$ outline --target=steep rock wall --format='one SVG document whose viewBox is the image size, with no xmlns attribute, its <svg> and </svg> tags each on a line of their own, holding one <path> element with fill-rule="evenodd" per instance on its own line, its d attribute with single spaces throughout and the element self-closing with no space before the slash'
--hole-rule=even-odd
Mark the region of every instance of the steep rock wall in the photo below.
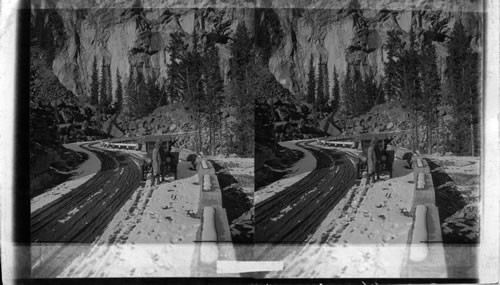
<svg viewBox="0 0 500 285">
<path fill-rule="evenodd" d="M 416 33 L 418 42 L 422 42 L 425 37 L 431 37 L 437 51 L 437 62 L 442 76 L 446 68 L 447 44 L 448 38 L 456 21 L 461 21 L 471 38 L 471 47 L 475 50 L 481 52 L 483 40 L 481 35 L 482 29 L 482 13 L 471 13 L 471 8 L 458 6 L 443 11 L 435 10 L 386 10 L 393 6 L 387 5 L 374 7 L 378 10 L 364 10 L 351 5 L 346 9 L 275 9 L 260 18 L 272 17 L 279 26 L 278 32 L 274 26 L 268 30 L 281 40 L 273 49 L 269 64 L 270 71 L 276 76 L 278 81 L 295 94 L 305 94 L 310 58 L 313 57 L 315 66 L 320 62 L 326 62 L 329 69 L 329 75 L 330 87 L 333 82 L 333 65 L 342 79 L 349 63 L 362 71 L 372 70 L 378 80 L 383 76 L 386 54 L 383 47 L 387 40 L 389 30 L 402 30 L 407 36 L 411 28 Z M 420 7 L 425 7 L 426 1 L 421 1 Z"/>
<path fill-rule="evenodd" d="M 92 71 L 92 65 L 95 58 L 99 69 L 103 61 L 111 69 L 113 95 L 116 88 L 116 75 L 118 70 L 125 86 L 130 75 L 129 71 L 131 67 L 148 76 L 154 73 L 158 81 L 167 80 L 167 66 L 170 62 L 170 56 L 167 49 L 171 39 L 171 33 L 180 32 L 185 33 L 188 42 L 195 31 L 200 38 L 221 31 L 226 36 L 231 37 L 239 22 L 245 22 L 249 31 L 253 34 L 253 9 L 226 9 L 222 10 L 212 9 L 154 9 L 118 8 L 107 9 L 100 8 L 78 10 L 70 9 L 57 9 L 50 17 L 57 17 L 57 21 L 62 23 L 62 33 L 58 34 L 54 40 L 58 43 L 52 66 L 53 71 L 64 86 L 78 96 L 88 96 L 90 92 L 90 86 Z M 220 50 L 222 71 L 226 81 L 229 70 L 230 53 L 229 48 L 230 41 L 226 40 L 217 44 Z M 44 8 L 57 8 L 57 4 L 45 1 Z"/>
<path fill-rule="evenodd" d="M 99 66 L 102 61 L 111 66 L 113 92 L 116 87 L 116 75 L 117 69 L 125 82 L 128 78 L 130 66 L 135 67 L 150 75 L 154 70 L 161 81 L 167 78 L 167 68 L 170 58 L 166 49 L 170 41 L 170 33 L 178 31 L 191 35 L 195 32 L 205 35 L 225 27 L 225 34 L 231 36 L 239 22 L 244 22 L 253 35 L 256 24 L 270 33 L 269 43 L 272 47 L 269 62 L 269 68 L 279 82 L 295 94 L 303 95 L 306 89 L 309 61 L 312 55 L 316 66 L 319 61 L 328 63 L 330 86 L 332 86 L 334 65 L 342 79 L 349 64 L 374 72 L 378 80 L 383 76 L 383 63 L 386 56 L 383 47 L 387 39 L 387 32 L 394 29 L 409 32 L 411 28 L 416 32 L 418 41 L 422 41 L 424 37 L 432 37 L 437 50 L 437 59 L 441 74 L 446 70 L 447 40 L 456 21 L 462 21 L 472 40 L 471 47 L 480 52 L 483 41 L 481 34 L 483 23 L 480 2 L 475 0 L 451 1 L 432 1 L 428 0 L 408 1 L 370 1 L 362 0 L 293 2 L 273 1 L 270 5 L 258 0 L 255 5 L 269 9 L 248 9 L 184 8 L 164 9 L 165 5 L 182 6 L 154 1 L 102 1 L 84 6 L 94 9 L 67 9 L 81 6 L 60 1 L 39 1 L 33 8 L 57 8 L 57 16 L 62 24 L 62 34 L 57 36 L 58 48 L 53 64 L 53 71 L 62 83 L 76 95 L 89 95 L 92 63 L 95 57 Z M 229 50 L 230 40 L 218 44 L 221 56 L 221 65 L 226 81 L 229 68 L 230 54 Z M 214 6 L 202 1 L 193 6 L 188 3 L 185 7 L 205 7 Z M 136 10 L 137 5 L 145 8 Z"/>
</svg>

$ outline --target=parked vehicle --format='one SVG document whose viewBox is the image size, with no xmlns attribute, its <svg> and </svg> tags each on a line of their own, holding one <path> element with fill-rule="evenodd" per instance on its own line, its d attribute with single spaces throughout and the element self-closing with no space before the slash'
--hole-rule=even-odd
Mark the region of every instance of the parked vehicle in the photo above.
<svg viewBox="0 0 500 285">
<path fill-rule="evenodd" d="M 358 179 L 362 178 L 362 173 L 367 170 L 367 152 L 370 143 L 373 138 L 377 139 L 378 144 L 377 145 L 377 158 L 376 173 L 378 179 L 384 172 L 388 173 L 390 178 L 392 178 L 393 171 L 393 167 L 395 151 L 393 150 L 387 150 L 387 146 L 392 139 L 388 137 L 382 136 L 379 137 L 375 136 L 364 136 L 360 138 L 359 144 L 361 144 L 362 154 L 361 154 L 357 164 L 357 171 Z"/>
<path fill-rule="evenodd" d="M 146 180 L 148 176 L 152 170 L 152 159 L 151 161 L 152 152 L 155 146 L 156 141 L 159 140 L 162 142 L 162 148 L 166 148 L 167 142 L 172 144 L 176 141 L 175 137 L 166 135 L 151 135 L 149 136 L 145 136 L 141 143 L 141 150 L 144 152 L 142 166 L 141 164 L 142 174 L 142 180 Z M 164 163 L 162 164 L 164 168 L 162 173 L 166 175 L 172 175 L 175 181 L 177 178 L 177 174 L 179 159 L 179 152 L 170 151 L 166 154 L 167 158 L 166 158 Z"/>
</svg>

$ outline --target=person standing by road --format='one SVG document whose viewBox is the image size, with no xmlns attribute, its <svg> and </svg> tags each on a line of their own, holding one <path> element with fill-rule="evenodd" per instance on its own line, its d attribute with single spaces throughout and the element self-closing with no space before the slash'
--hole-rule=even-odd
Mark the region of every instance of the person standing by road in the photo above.
<svg viewBox="0 0 500 285">
<path fill-rule="evenodd" d="M 162 162 L 161 171 L 162 181 L 166 181 L 166 176 L 168 172 L 174 172 L 176 171 L 172 168 L 177 165 L 174 161 L 174 157 L 171 152 L 172 152 L 172 148 L 173 144 L 178 140 L 177 139 L 173 140 L 167 140 L 165 145 L 161 147 L 161 154 Z"/>
<path fill-rule="evenodd" d="M 154 186 L 155 182 L 156 179 L 158 185 L 159 183 L 160 185 L 161 168 L 162 164 L 162 159 L 160 151 L 161 145 L 161 140 L 157 140 L 155 146 L 155 147 L 152 152 L 152 156 L 151 160 L 152 166 L 152 177 L 151 186 Z"/>
<path fill-rule="evenodd" d="M 371 140 L 370 145 L 367 151 L 367 169 L 368 175 L 367 180 L 367 184 L 374 183 L 375 181 L 375 177 L 377 170 L 378 157 L 377 154 L 377 142 L 376 138 Z"/>
</svg>

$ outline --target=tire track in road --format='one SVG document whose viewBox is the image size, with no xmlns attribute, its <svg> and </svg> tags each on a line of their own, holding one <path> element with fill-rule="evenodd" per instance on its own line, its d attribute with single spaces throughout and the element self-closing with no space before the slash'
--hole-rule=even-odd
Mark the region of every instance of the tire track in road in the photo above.
<svg viewBox="0 0 500 285">
<path fill-rule="evenodd" d="M 315 157 L 317 161 L 316 169 L 301 180 L 266 200 L 256 205 L 255 209 L 256 241 L 260 243 L 301 243 L 306 241 L 307 237 L 316 230 L 327 215 L 347 192 L 356 182 L 356 169 L 353 163 L 346 154 L 338 151 L 322 149 L 304 145 L 303 147 L 310 151 Z"/>
<path fill-rule="evenodd" d="M 102 163 L 101 170 L 92 178 L 59 199 L 32 213 L 31 218 L 31 242 L 63 242 L 90 243 L 100 236 L 110 221 L 141 183 L 141 174 L 135 162 L 126 154 L 95 149 L 91 146 L 81 146 L 95 153 Z"/>
</svg>

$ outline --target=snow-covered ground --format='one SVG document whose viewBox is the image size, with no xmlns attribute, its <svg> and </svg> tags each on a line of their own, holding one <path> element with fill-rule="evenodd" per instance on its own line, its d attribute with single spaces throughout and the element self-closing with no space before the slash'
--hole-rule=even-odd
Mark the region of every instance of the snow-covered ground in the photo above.
<svg viewBox="0 0 500 285">
<path fill-rule="evenodd" d="M 180 162 L 178 172 L 178 180 L 163 183 L 152 188 L 148 179 L 145 185 L 136 190 L 131 197 L 115 216 L 99 239 L 94 244 L 90 250 L 73 260 L 62 273 L 60 277 L 145 277 L 168 276 L 192 276 L 191 267 L 195 253 L 195 244 L 196 234 L 200 225 L 200 218 L 195 216 L 198 209 L 199 193 L 198 177 L 196 171 L 189 170 L 190 162 Z"/>
<path fill-rule="evenodd" d="M 311 172 L 316 166 L 316 160 L 314 156 L 308 151 L 300 146 L 306 141 L 298 140 L 296 141 L 292 141 L 280 142 L 279 144 L 284 147 L 294 150 L 300 151 L 304 153 L 304 157 L 299 161 L 292 166 L 288 171 L 291 171 L 284 177 L 290 177 L 307 173 Z"/>
<path fill-rule="evenodd" d="M 387 176 L 381 176 L 382 180 L 366 187 L 364 178 L 359 186 L 354 186 L 330 213 L 317 230 L 308 240 L 307 245 L 288 245 L 282 249 L 284 267 L 283 271 L 270 272 L 265 276 L 272 278 L 280 277 L 289 278 L 371 278 L 375 277 L 384 278 L 399 278 L 406 257 L 408 236 L 412 225 L 412 218 L 408 216 L 412 206 L 414 189 L 412 169 L 405 169 L 406 161 L 396 160 L 394 164 L 394 171 L 392 180 Z M 357 152 L 346 148 L 355 155 Z"/>
<path fill-rule="evenodd" d="M 301 159 L 288 169 L 282 170 L 287 173 L 283 178 L 275 182 L 268 185 L 262 189 L 255 192 L 255 204 L 257 204 L 268 199 L 274 195 L 284 190 L 291 185 L 295 184 L 300 180 L 307 176 L 311 171 L 315 169 L 316 165 L 316 160 L 312 153 L 306 149 L 299 146 L 304 141 L 289 141 L 285 142 L 281 142 L 280 145 L 287 148 L 300 151 L 305 154 Z"/>
<path fill-rule="evenodd" d="M 230 222 L 230 229 L 233 240 L 237 242 L 240 241 L 247 242 L 253 240 L 254 234 L 254 192 L 255 187 L 254 178 L 254 158 L 246 158 L 232 157 L 228 158 L 222 157 L 215 157 L 210 159 L 212 160 L 217 164 L 224 168 L 222 171 L 233 177 L 238 182 L 234 182 L 230 185 L 225 186 L 222 190 L 223 199 L 234 198 L 233 203 L 241 203 L 237 206 L 242 206 L 244 203 L 251 207 L 243 213 L 238 213 L 239 217 Z M 248 249 L 244 249 L 243 254 L 237 254 L 239 258 L 248 258 Z M 246 195 L 247 200 L 235 194 L 241 191 Z M 226 209 L 228 218 L 235 209 Z M 241 253 L 243 250 L 237 250 L 237 253 Z M 222 183 L 220 179 L 218 183 Z M 231 193 L 226 192 L 231 190 Z"/>
<path fill-rule="evenodd" d="M 242 188 L 245 193 L 253 200 L 254 190 L 254 180 L 253 182 L 254 174 L 254 158 L 241 158 L 237 157 L 231 158 L 225 158 L 217 157 L 212 159 L 221 165 L 233 176 L 240 182 L 238 186 Z"/>
<path fill-rule="evenodd" d="M 480 173 L 480 159 L 476 157 L 437 156 L 427 156 L 428 159 L 439 165 L 433 172 L 445 172 L 452 180 L 441 185 L 435 190 L 438 191 L 444 188 L 456 190 L 466 205 L 447 218 L 441 226 L 444 235 L 459 236 L 461 240 L 474 241 L 479 241 L 479 215 Z"/>
<path fill-rule="evenodd" d="M 31 199 L 31 213 L 58 199 L 89 180 L 98 172 L 100 171 L 101 163 L 97 156 L 93 153 L 81 147 L 81 145 L 86 143 L 81 142 L 77 143 L 65 144 L 64 147 L 71 150 L 84 153 L 88 155 L 88 159 L 75 170 L 71 172 L 72 176 L 68 181 L 66 181 Z"/>
</svg>

